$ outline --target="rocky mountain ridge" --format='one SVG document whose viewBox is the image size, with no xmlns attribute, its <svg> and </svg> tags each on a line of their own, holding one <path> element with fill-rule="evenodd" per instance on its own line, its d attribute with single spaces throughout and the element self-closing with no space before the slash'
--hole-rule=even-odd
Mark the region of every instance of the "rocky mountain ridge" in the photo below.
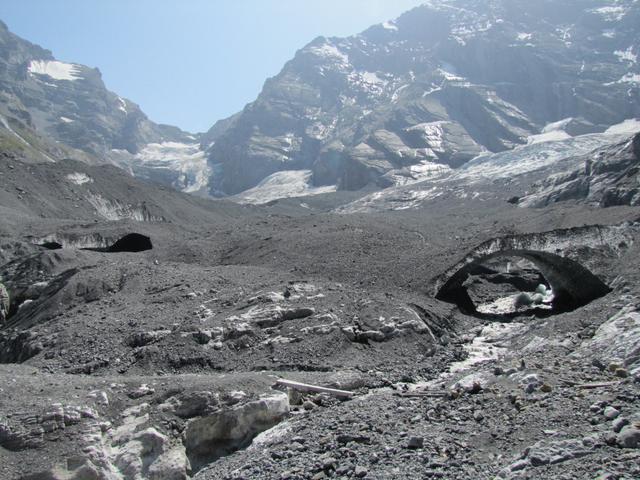
<svg viewBox="0 0 640 480">
<path fill-rule="evenodd" d="M 269 79 L 257 100 L 243 109 L 208 152 L 209 163 L 217 173 L 211 180 L 211 192 L 235 194 L 255 186 L 270 175 L 283 171 L 304 171 L 310 174 L 310 186 L 336 185 L 340 189 L 358 189 L 370 183 L 382 188 L 393 184 L 398 176 L 411 177 L 444 167 L 457 167 L 483 153 L 504 151 L 528 142 L 528 138 L 542 133 L 548 124 L 572 117 L 564 128 L 572 135 L 603 131 L 610 126 L 640 115 L 638 55 L 640 40 L 636 26 L 640 18 L 638 2 L 605 0 L 550 2 L 449 0 L 445 2 L 428 2 L 396 19 L 349 38 L 318 38 L 300 50 L 275 78 Z"/>
<path fill-rule="evenodd" d="M 637 54 L 640 43 L 635 25 L 640 15 L 637 1 L 599 0 L 565 2 L 561 8 L 544 2 L 534 5 L 519 0 L 482 2 L 467 0 L 449 0 L 445 2 L 428 2 L 396 19 L 349 38 L 318 38 L 302 48 L 277 76 L 267 81 L 258 99 L 236 115 L 216 123 L 206 134 L 193 134 L 150 121 L 136 104 L 107 90 L 97 69 L 58 61 L 49 52 L 12 34 L 3 23 L 0 27 L 0 87 L 0 136 L 4 145 L 16 151 L 29 150 L 27 157 L 47 161 L 70 157 L 91 163 L 113 163 L 141 178 L 204 196 L 237 195 L 240 202 L 262 203 L 277 198 L 324 193 L 336 190 L 380 189 L 412 182 L 453 171 L 472 159 L 512 149 L 519 145 L 602 131 L 626 119 L 640 116 Z"/>
<path fill-rule="evenodd" d="M 29 42 L 10 32 L 5 24 L 0 21 L 0 132 L 5 147 L 17 153 L 28 151 L 24 158 L 40 158 L 45 161 L 73 158 L 90 163 L 109 163 L 117 165 L 135 175 L 182 190 L 194 192 L 199 190 L 199 177 L 206 166 L 198 137 L 171 126 L 157 124 L 151 121 L 135 103 L 108 90 L 98 69 L 55 59 L 51 52 Z"/>
</svg>

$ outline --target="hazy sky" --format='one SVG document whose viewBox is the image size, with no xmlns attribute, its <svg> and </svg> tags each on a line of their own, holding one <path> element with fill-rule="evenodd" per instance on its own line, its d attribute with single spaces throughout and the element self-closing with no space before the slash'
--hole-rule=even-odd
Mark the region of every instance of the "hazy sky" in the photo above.
<svg viewBox="0 0 640 480">
<path fill-rule="evenodd" d="M 360 32 L 369 26 L 390 19 L 419 4 L 422 0 L 1 0 L 0 17 L 14 33 L 51 50 L 58 59 L 100 68 L 107 88 L 139 104 L 153 121 L 175 125 L 193 132 L 206 130 L 216 121 L 240 110 L 257 96 L 265 79 L 276 74 L 297 50 L 317 36 L 346 36 Z"/>
</svg>

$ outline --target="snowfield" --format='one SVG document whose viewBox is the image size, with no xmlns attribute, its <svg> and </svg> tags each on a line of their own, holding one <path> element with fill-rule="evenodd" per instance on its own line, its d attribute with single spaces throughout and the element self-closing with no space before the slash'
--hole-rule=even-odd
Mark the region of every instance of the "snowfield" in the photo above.
<svg viewBox="0 0 640 480">
<path fill-rule="evenodd" d="M 35 61 L 31 61 L 27 70 L 33 75 L 45 75 L 55 80 L 61 80 L 74 81 L 82 78 L 80 75 L 80 68 L 78 65 L 57 61 L 52 61 L 39 60 Z"/>
<path fill-rule="evenodd" d="M 433 200 L 447 193 L 455 193 L 458 198 L 469 198 L 472 185 L 483 185 L 499 179 L 514 178 L 523 174 L 540 170 L 574 157 L 580 162 L 579 156 L 587 154 L 598 148 L 620 141 L 640 131 L 640 119 L 630 119 L 611 127 L 603 133 L 571 137 L 561 129 L 572 119 L 565 119 L 546 126 L 540 135 L 530 137 L 530 143 L 504 152 L 483 154 L 471 160 L 457 170 L 445 169 L 440 170 L 428 168 L 425 172 L 419 172 L 420 166 L 413 166 L 418 169 L 416 181 L 397 182 L 396 185 L 366 196 L 335 210 L 342 214 L 389 210 L 403 210 L 419 208 L 426 202 Z M 470 197 L 483 199 L 478 192 L 474 192 Z M 427 178 L 420 178 L 420 173 L 424 174 Z"/>
<path fill-rule="evenodd" d="M 69 182 L 72 183 L 76 185 L 82 185 L 88 183 L 93 183 L 94 181 L 91 177 L 84 173 L 76 172 L 75 173 L 69 174 L 66 177 Z"/>
<path fill-rule="evenodd" d="M 135 156 L 134 161 L 147 167 L 158 168 L 166 168 L 181 173 L 181 184 L 187 185 L 180 189 L 187 193 L 205 193 L 212 172 L 207 162 L 205 152 L 200 149 L 200 145 L 196 143 L 163 142 L 149 144 Z"/>
<path fill-rule="evenodd" d="M 313 187 L 310 183 L 312 172 L 311 170 L 294 170 L 277 172 L 267 177 L 263 180 L 255 187 L 230 198 L 240 203 L 263 204 L 277 199 L 294 197 L 298 197 L 336 192 L 336 185 L 331 186 Z"/>
</svg>

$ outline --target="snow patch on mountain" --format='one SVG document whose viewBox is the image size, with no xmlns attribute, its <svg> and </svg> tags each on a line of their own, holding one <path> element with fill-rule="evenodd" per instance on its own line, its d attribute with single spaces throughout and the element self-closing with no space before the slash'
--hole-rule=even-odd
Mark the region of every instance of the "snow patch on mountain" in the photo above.
<svg viewBox="0 0 640 480">
<path fill-rule="evenodd" d="M 337 209 L 337 213 L 345 214 L 378 211 L 415 209 L 420 207 L 425 203 L 446 195 L 454 195 L 459 198 L 472 198 L 479 202 L 483 200 L 482 194 L 477 191 L 499 179 L 513 179 L 520 175 L 544 169 L 564 161 L 563 168 L 573 168 L 584 160 L 579 157 L 597 149 L 623 140 L 640 130 L 640 119 L 631 119 L 612 127 L 604 133 L 583 135 L 554 141 L 538 142 L 516 148 L 505 152 L 484 154 L 473 159 L 458 169 L 452 170 L 432 171 L 429 178 L 419 182 L 397 182 L 396 185 L 366 196 Z M 561 130 L 571 119 L 566 119 L 549 125 L 541 135 L 567 134 Z M 570 163 L 575 158 L 576 165 Z"/>
<path fill-rule="evenodd" d="M 119 101 L 118 109 L 123 112 L 123 113 L 128 114 L 127 108 L 127 101 L 120 97 L 118 97 L 118 103 Z"/>
<path fill-rule="evenodd" d="M 389 83 L 389 81 L 379 76 L 377 72 L 363 71 L 349 73 L 347 78 L 352 87 L 356 89 L 364 92 L 372 96 L 379 96 L 383 94 Z"/>
<path fill-rule="evenodd" d="M 612 126 L 605 131 L 605 134 L 610 135 L 632 135 L 640 131 L 640 119 L 634 118 L 632 119 L 628 119 L 621 123 L 616 125 Z"/>
<path fill-rule="evenodd" d="M 572 137 L 565 132 L 561 130 L 557 130 L 532 136 L 528 137 L 527 142 L 529 145 L 539 143 L 558 141 L 566 139 Z"/>
<path fill-rule="evenodd" d="M 444 178 L 449 175 L 453 169 L 449 166 L 433 162 L 429 160 L 424 160 L 419 163 L 399 170 L 397 170 L 384 175 L 391 180 L 395 186 L 405 186 L 421 182 L 428 179 Z"/>
<path fill-rule="evenodd" d="M 629 72 L 620 78 L 618 81 L 614 82 L 606 83 L 605 85 L 607 86 L 615 84 L 629 83 L 632 84 L 640 84 L 640 74 L 636 73 L 633 73 Z"/>
<path fill-rule="evenodd" d="M 442 151 L 444 133 L 443 126 L 452 123 L 447 121 L 434 121 L 436 122 L 420 123 L 408 128 L 406 132 L 414 132 L 418 131 L 422 133 L 426 142 L 432 150 L 438 151 Z"/>
<path fill-rule="evenodd" d="M 592 134 L 570 137 L 566 132 L 556 131 L 541 135 L 550 135 L 563 133 L 568 136 L 555 141 L 537 142 L 518 147 L 512 150 L 488 155 L 479 156 L 467 163 L 452 175 L 452 179 L 461 180 L 463 179 L 471 183 L 482 180 L 501 178 L 511 178 L 517 175 L 541 169 L 552 165 L 565 159 L 586 154 L 596 149 L 614 142 L 622 135 L 628 135 L 620 131 L 623 127 L 610 133 Z"/>
<path fill-rule="evenodd" d="M 633 47 L 631 46 L 624 51 L 620 50 L 614 51 L 614 55 L 618 57 L 619 61 L 624 62 L 629 62 L 633 64 L 637 64 L 637 54 L 633 53 Z"/>
<path fill-rule="evenodd" d="M 330 59 L 336 61 L 340 64 L 347 65 L 349 64 L 349 57 L 345 54 L 339 50 L 339 48 L 332 44 L 327 42 L 322 45 L 309 48 L 308 51 L 315 55 L 326 59 Z"/>
<path fill-rule="evenodd" d="M 80 68 L 78 65 L 52 60 L 34 60 L 29 63 L 28 70 L 32 75 L 45 75 L 55 80 L 61 80 L 74 81 L 82 78 L 80 75 Z"/>
<path fill-rule="evenodd" d="M 76 172 L 69 174 L 66 177 L 69 182 L 72 183 L 76 185 L 81 185 L 89 183 L 93 183 L 94 181 L 91 177 L 84 173 Z"/>
<path fill-rule="evenodd" d="M 436 199 L 445 192 L 437 186 L 414 187 L 416 188 L 406 189 L 399 187 L 391 187 L 364 197 L 337 209 L 335 213 L 344 214 L 365 213 L 382 209 L 398 211 L 418 208 L 425 201 Z"/>
<path fill-rule="evenodd" d="M 382 23 L 382 27 L 386 30 L 394 31 L 398 31 L 398 28 L 393 21 L 389 21 Z"/>
<path fill-rule="evenodd" d="M 268 176 L 255 187 L 230 198 L 240 203 L 259 204 L 263 204 L 277 199 L 295 197 L 300 197 L 335 192 L 336 188 L 335 184 L 331 186 L 313 187 L 310 183 L 313 174 L 311 170 L 293 170 L 289 171 L 280 171 Z"/>
<path fill-rule="evenodd" d="M 614 22 L 622 20 L 627 13 L 627 9 L 621 6 L 607 6 L 590 10 L 591 12 L 599 15 L 604 18 L 605 21 L 610 22 Z"/>
<path fill-rule="evenodd" d="M 207 162 L 205 152 L 201 150 L 200 145 L 196 143 L 164 142 L 148 144 L 134 157 L 133 162 L 152 168 L 165 168 L 174 171 L 180 172 L 179 182 L 182 190 L 187 193 L 201 193 L 206 190 L 212 172 Z"/>
<path fill-rule="evenodd" d="M 543 128 L 540 134 L 527 137 L 527 144 L 531 145 L 539 143 L 559 141 L 567 139 L 572 136 L 564 131 L 563 129 L 573 120 L 572 117 L 548 124 Z"/>
</svg>

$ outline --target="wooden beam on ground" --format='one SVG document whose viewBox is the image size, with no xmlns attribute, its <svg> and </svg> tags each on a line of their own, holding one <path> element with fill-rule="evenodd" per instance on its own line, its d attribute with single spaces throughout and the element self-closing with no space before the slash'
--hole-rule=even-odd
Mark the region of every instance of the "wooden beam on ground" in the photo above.
<svg viewBox="0 0 640 480">
<path fill-rule="evenodd" d="M 276 382 L 277 385 L 289 388 L 296 390 L 305 392 L 309 392 L 326 393 L 333 396 L 341 398 L 353 398 L 353 392 L 325 387 L 314 385 L 306 384 L 294 381 L 282 379 L 278 379 Z"/>
</svg>

